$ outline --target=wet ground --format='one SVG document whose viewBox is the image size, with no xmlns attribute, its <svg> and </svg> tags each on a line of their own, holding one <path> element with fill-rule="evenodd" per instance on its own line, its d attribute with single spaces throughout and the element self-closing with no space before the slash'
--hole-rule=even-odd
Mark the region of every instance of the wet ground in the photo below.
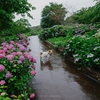
<svg viewBox="0 0 100 100">
<path fill-rule="evenodd" d="M 50 47 L 50 46 L 39 40 L 38 36 L 33 36 L 28 38 L 30 38 L 30 43 L 29 47 L 32 49 L 31 54 L 37 60 L 36 67 L 36 75 L 30 82 L 31 87 L 35 90 L 37 99 L 35 100 L 100 100 L 100 84 L 95 82 L 92 80 L 88 78 L 72 67 L 75 67 L 76 65 L 63 58 L 60 54 L 55 51 L 54 50 L 54 54 L 50 57 L 50 61 L 47 62 L 45 57 L 44 62 L 41 63 L 40 58 L 40 51 L 46 51 L 53 48 Z"/>
</svg>

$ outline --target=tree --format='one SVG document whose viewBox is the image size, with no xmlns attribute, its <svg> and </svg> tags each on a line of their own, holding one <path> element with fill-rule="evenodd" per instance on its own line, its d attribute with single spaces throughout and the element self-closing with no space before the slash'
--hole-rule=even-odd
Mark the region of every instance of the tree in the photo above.
<svg viewBox="0 0 100 100">
<path fill-rule="evenodd" d="M 29 26 L 31 26 L 27 19 L 24 19 L 22 18 L 20 19 L 15 22 L 14 23 L 12 26 L 13 31 L 16 31 L 16 33 L 23 33 L 24 31 L 24 33 L 28 31 L 30 29 Z"/>
<path fill-rule="evenodd" d="M 30 4 L 30 2 L 29 4 L 27 0 L 0 0 L 0 31 L 2 31 L 2 30 L 7 28 L 12 25 L 10 24 L 14 21 L 12 20 L 15 16 L 14 17 L 14 13 L 18 14 L 22 14 L 20 15 L 25 16 L 26 13 L 29 17 L 33 18 L 32 17 L 29 13 L 29 10 L 30 12 L 32 8 L 32 10 L 36 8 L 34 7 Z"/>
<path fill-rule="evenodd" d="M 51 2 L 49 6 L 45 6 L 43 9 L 42 13 L 41 26 L 42 28 L 46 28 L 51 27 L 54 25 L 61 25 L 63 22 L 67 12 L 66 9 L 67 8 L 64 8 L 62 4 L 52 3 Z"/>
<path fill-rule="evenodd" d="M 80 10 L 76 12 L 71 16 L 74 20 L 75 21 L 78 23 L 88 24 L 93 23 L 100 23 L 100 2 L 98 2 L 95 4 L 96 5 L 88 8 L 83 8 Z"/>
</svg>

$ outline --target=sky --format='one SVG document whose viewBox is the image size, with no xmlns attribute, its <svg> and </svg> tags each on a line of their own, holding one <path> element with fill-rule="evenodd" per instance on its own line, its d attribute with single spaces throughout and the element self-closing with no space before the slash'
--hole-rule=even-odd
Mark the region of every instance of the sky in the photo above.
<svg viewBox="0 0 100 100">
<path fill-rule="evenodd" d="M 27 18 L 28 20 L 31 25 L 32 26 L 36 26 L 40 25 L 41 17 L 41 13 L 43 9 L 47 4 L 48 6 L 50 2 L 58 3 L 59 4 L 63 4 L 63 5 L 66 9 L 67 10 L 70 12 L 66 15 L 66 17 L 69 16 L 74 12 L 81 9 L 82 7 L 86 8 L 87 7 L 94 6 L 96 2 L 92 2 L 95 0 L 54 0 L 56 1 L 52 0 L 28 0 L 29 4 L 30 2 L 35 8 L 36 6 L 36 9 L 31 11 L 30 12 L 30 13 L 33 17 L 35 19 L 28 18 L 30 17 L 25 16 L 26 20 Z M 16 15 L 16 18 L 13 20 L 15 21 L 23 17 L 19 16 L 21 15 Z"/>
</svg>

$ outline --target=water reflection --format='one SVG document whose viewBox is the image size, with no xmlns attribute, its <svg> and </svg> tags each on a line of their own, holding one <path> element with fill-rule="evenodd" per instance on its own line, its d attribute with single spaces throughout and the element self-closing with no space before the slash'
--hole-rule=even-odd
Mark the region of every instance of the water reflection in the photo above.
<svg viewBox="0 0 100 100">
<path fill-rule="evenodd" d="M 45 69 L 43 68 L 48 68 L 49 70 L 53 70 L 53 66 L 52 68 L 50 61 L 42 62 L 41 60 L 41 70 Z"/>
</svg>

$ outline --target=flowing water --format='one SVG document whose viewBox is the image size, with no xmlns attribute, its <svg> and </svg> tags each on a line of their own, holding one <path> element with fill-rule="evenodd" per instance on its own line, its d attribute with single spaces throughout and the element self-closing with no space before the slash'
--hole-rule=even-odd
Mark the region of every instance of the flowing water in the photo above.
<svg viewBox="0 0 100 100">
<path fill-rule="evenodd" d="M 73 67 L 77 66 L 76 65 L 70 62 L 66 59 L 63 58 L 60 54 L 55 51 L 54 50 L 54 54 L 50 57 L 50 61 L 47 61 L 45 57 L 43 62 L 40 61 L 40 51 L 46 51 L 52 48 L 44 42 L 40 41 L 38 37 L 39 36 L 32 36 L 31 35 L 29 43 L 30 41 L 29 49 L 30 47 L 32 51 L 29 53 L 37 60 L 36 67 L 36 73 L 37 73 L 35 77 L 30 80 L 30 84 L 33 89 L 35 90 L 36 94 L 36 100 L 100 100 L 100 84 L 95 82 L 92 80 L 81 74 L 80 72 L 73 68 Z"/>
</svg>

